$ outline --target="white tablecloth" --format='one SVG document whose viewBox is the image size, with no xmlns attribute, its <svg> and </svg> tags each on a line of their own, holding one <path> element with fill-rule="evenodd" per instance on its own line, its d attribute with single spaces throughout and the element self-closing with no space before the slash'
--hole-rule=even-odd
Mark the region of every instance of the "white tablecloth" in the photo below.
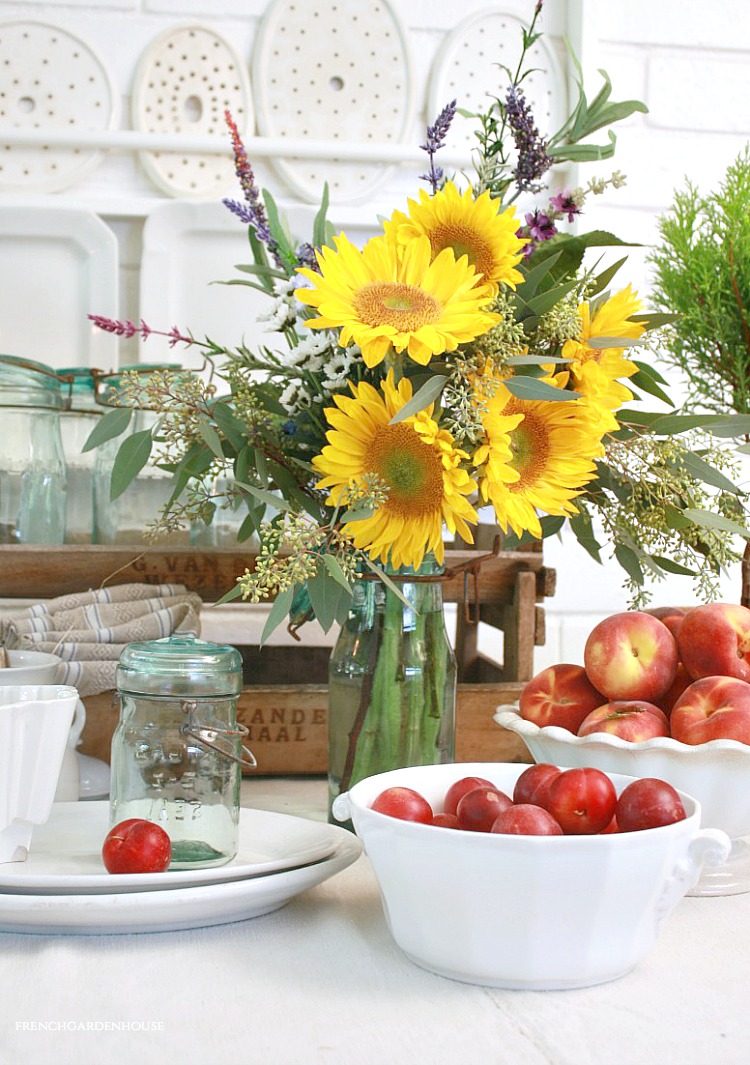
<svg viewBox="0 0 750 1065">
<path fill-rule="evenodd" d="M 274 913 L 231 925 L 184 932 L 87 937 L 0 934 L 0 1061 L 5 1065 L 354 1065 L 738 1065 L 750 1063 L 750 895 L 683 899 L 663 929 L 652 953 L 630 974 L 608 985 L 567 992 L 512 992 L 461 984 L 422 971 L 400 953 L 386 928 L 375 880 L 365 856 L 348 869 Z M 243 784 L 243 804 L 322 818 L 326 789 L 322 781 L 278 780 Z M 39 1030 L 39 1023 L 60 1022 L 56 1030 Z"/>
</svg>

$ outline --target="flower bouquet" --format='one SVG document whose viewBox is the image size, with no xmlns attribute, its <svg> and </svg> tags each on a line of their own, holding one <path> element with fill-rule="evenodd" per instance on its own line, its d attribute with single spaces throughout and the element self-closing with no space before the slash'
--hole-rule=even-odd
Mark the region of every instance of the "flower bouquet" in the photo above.
<svg viewBox="0 0 750 1065">
<path fill-rule="evenodd" d="M 739 491 L 725 473 L 731 459 L 714 439 L 746 430 L 736 417 L 689 417 L 674 412 L 652 356 L 655 333 L 671 316 L 647 312 L 630 286 L 611 287 L 621 264 L 588 263 L 587 251 L 624 243 L 608 232 L 562 232 L 583 215 L 587 198 L 623 181 L 622 175 L 553 193 L 545 184 L 559 163 L 611 157 L 616 139 L 591 144 L 593 133 L 645 107 L 636 101 L 614 103 L 608 78 L 590 103 L 580 83 L 575 109 L 560 131 L 542 138 L 524 94 L 526 56 L 537 38 L 538 3 L 515 71 L 499 71 L 509 87 L 472 120 L 476 123 L 475 174 L 446 177 L 435 158 L 459 109 L 451 102 L 427 130 L 425 188 L 382 222 L 382 231 L 360 248 L 328 224 L 326 190 L 308 243 L 295 243 L 270 193 L 259 190 L 239 134 L 228 114 L 242 201 L 224 201 L 246 226 L 253 259 L 232 282 L 263 291 L 271 301 L 266 323 L 280 345 L 229 347 L 175 328 L 162 335 L 203 352 L 209 374 L 151 373 L 146 381 L 137 375 L 91 436 L 89 448 L 126 431 L 130 407 L 145 405 L 161 413 L 154 429 L 125 435 L 112 470 L 112 494 L 118 495 L 149 460 L 173 472 L 174 494 L 154 534 L 197 517 L 209 522 L 220 505 L 246 508 L 238 539 L 260 538 L 256 555 L 225 599 L 273 600 L 262 640 L 289 616 L 292 631 L 307 617 L 342 630 L 331 664 L 331 774 L 333 794 L 373 771 L 452 758 L 455 668 L 444 626 L 440 593 L 445 531 L 470 544 L 483 507 L 491 512 L 509 548 L 556 533 L 567 522 L 585 549 L 597 559 L 609 548 L 623 568 L 635 602 L 644 601 L 646 575 L 691 574 L 706 595 L 720 568 L 735 557 L 731 537 L 744 531 Z M 147 323 L 116 322 L 93 316 L 99 326 L 126 336 L 156 333 Z M 211 493 L 218 472 L 227 478 L 223 499 Z M 666 408 L 661 413 L 641 407 L 646 393 Z M 532 201 L 520 219 L 513 201 Z"/>
</svg>

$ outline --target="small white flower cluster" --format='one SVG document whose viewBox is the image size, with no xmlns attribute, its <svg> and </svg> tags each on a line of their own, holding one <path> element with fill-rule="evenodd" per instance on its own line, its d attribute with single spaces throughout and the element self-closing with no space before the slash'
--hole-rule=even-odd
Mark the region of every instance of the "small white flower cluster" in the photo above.
<svg viewBox="0 0 750 1065">
<path fill-rule="evenodd" d="M 354 364 L 362 361 L 361 350 L 356 344 L 344 349 L 337 349 L 331 358 L 327 360 L 323 369 L 324 375 L 323 388 L 330 393 L 346 386 L 348 377 Z"/>
<path fill-rule="evenodd" d="M 326 332 L 316 334 L 308 333 L 292 347 L 287 351 L 278 353 L 279 360 L 285 368 L 302 368 L 313 373 L 318 372 L 324 367 L 330 357 L 331 339 L 330 335 Z"/>
<path fill-rule="evenodd" d="M 276 298 L 269 312 L 257 315 L 257 322 L 266 323 L 266 332 L 278 332 L 289 326 L 293 325 L 304 309 L 303 305 L 295 298 L 295 293 L 298 288 L 308 286 L 307 280 L 299 275 L 288 279 L 276 279 L 273 285 Z"/>
<path fill-rule="evenodd" d="M 312 406 L 312 396 L 303 383 L 295 380 L 289 383 L 279 397 L 279 401 L 291 417 Z"/>
</svg>

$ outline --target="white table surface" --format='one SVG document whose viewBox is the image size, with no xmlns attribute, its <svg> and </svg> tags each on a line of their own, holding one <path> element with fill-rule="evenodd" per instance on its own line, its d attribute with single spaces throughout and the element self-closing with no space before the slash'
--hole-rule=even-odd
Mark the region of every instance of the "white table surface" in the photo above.
<svg viewBox="0 0 750 1065">
<path fill-rule="evenodd" d="M 617 981 L 588 989 L 563 992 L 502 991 L 454 982 L 419 969 L 402 955 L 387 931 L 373 874 L 364 855 L 351 867 L 272 914 L 229 925 L 183 932 L 84 937 L 0 934 L 0 1062 L 4 1065 L 381 1065 L 746 1065 L 750 1062 L 750 895 L 683 899 L 664 927 L 654 949 L 636 970 Z M 242 804 L 324 819 L 325 787 L 323 780 L 280 780 L 244 782 Z M 59 1030 L 33 1030 L 28 1023 L 58 1021 L 68 1026 Z M 124 1030 L 123 1023 L 151 1022 L 151 1031 Z M 119 1022 L 120 1030 L 96 1031 L 96 1022 Z"/>
</svg>

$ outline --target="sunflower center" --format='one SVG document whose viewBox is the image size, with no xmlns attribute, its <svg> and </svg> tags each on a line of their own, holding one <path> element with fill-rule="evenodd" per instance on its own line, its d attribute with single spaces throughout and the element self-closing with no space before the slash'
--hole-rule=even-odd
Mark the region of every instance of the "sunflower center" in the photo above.
<svg viewBox="0 0 750 1065">
<path fill-rule="evenodd" d="M 494 261 L 491 243 L 481 233 L 462 225 L 451 223 L 441 223 L 428 234 L 435 256 L 446 247 L 451 247 L 457 260 L 463 255 L 467 255 L 469 263 L 475 267 L 476 271 L 489 278 L 493 272 Z"/>
<path fill-rule="evenodd" d="M 532 414 L 526 413 L 522 423 L 510 433 L 510 444 L 512 455 L 511 465 L 520 474 L 520 480 L 510 485 L 510 491 L 519 491 L 536 482 L 545 469 L 550 452 L 550 443 L 547 429 L 543 421 Z"/>
<path fill-rule="evenodd" d="M 370 454 L 372 472 L 376 473 L 386 485 L 388 490 L 386 509 L 408 519 L 432 513 L 440 509 L 443 493 L 442 463 L 439 456 L 431 446 L 423 442 L 410 426 L 400 423 L 386 426 L 371 443 Z"/>
<path fill-rule="evenodd" d="M 418 287 L 402 282 L 373 282 L 361 288 L 354 298 L 354 306 L 360 320 L 372 327 L 388 325 L 402 332 L 413 332 L 440 319 L 441 306 L 438 300 Z"/>
</svg>

